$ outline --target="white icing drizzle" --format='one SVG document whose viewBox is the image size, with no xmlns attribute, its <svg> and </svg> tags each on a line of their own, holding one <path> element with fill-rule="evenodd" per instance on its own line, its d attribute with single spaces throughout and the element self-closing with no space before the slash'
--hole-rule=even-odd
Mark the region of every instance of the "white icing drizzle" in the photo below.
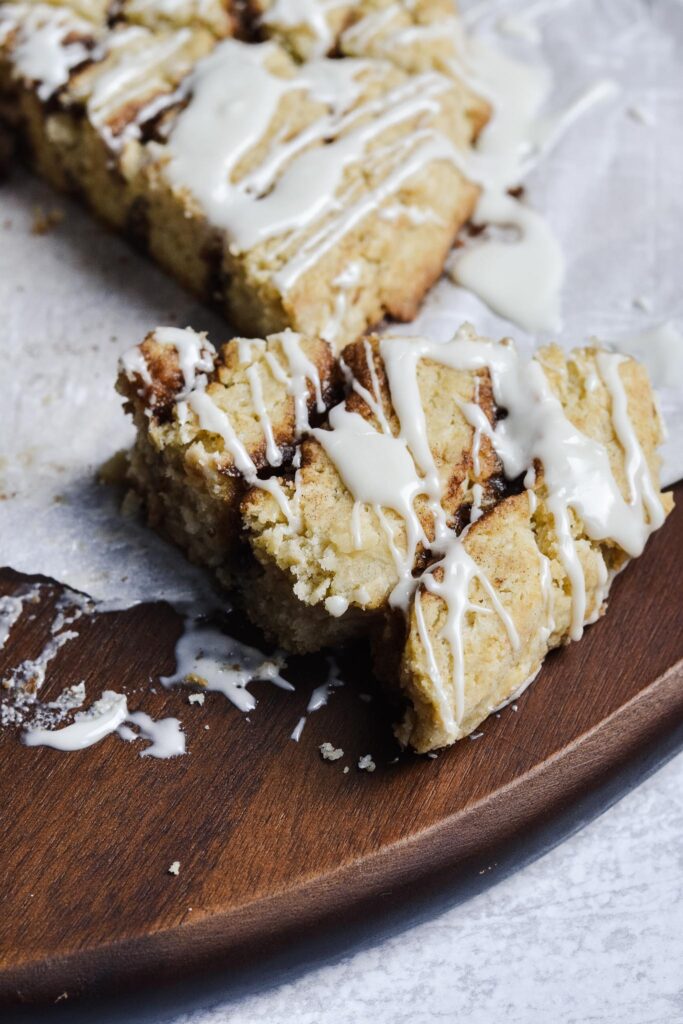
<svg viewBox="0 0 683 1024">
<path fill-rule="evenodd" d="M 291 734 L 290 739 L 296 742 L 299 742 L 306 722 L 306 716 L 301 716 L 298 721 L 294 729 Z"/>
<path fill-rule="evenodd" d="M 124 140 L 139 135 L 139 124 L 168 104 L 171 91 L 164 76 L 164 67 L 173 68 L 177 72 L 182 66 L 183 51 L 193 37 L 188 28 L 161 35 L 155 35 L 138 26 L 128 26 L 111 32 L 107 38 L 106 62 L 98 75 L 94 78 L 87 106 L 89 118 L 111 147 L 116 147 Z M 148 104 L 144 104 L 133 120 L 127 120 L 122 131 L 114 135 L 109 124 L 109 120 L 128 105 L 138 105 L 147 94 L 150 98 Z M 186 71 L 191 66 L 186 61 Z"/>
<path fill-rule="evenodd" d="M 213 627 L 188 621 L 175 649 L 176 669 L 173 675 L 160 679 L 164 686 L 187 682 L 199 682 L 206 690 L 220 692 L 225 696 L 242 712 L 248 713 L 256 707 L 256 699 L 247 688 L 253 681 L 268 681 L 282 689 L 292 691 L 294 687 L 280 673 L 284 663 L 280 657 L 269 659 L 261 652 L 244 644 Z"/>
<path fill-rule="evenodd" d="M 183 377 L 184 387 L 176 396 L 176 402 L 181 403 L 195 387 L 206 383 L 205 375 L 213 370 L 216 352 L 204 333 L 198 333 L 190 328 L 183 329 L 172 327 L 157 327 L 153 333 L 153 338 L 158 344 L 174 347 L 177 351 L 180 369 Z M 152 387 L 153 380 L 143 352 L 140 346 L 134 346 L 123 354 L 120 359 L 120 366 L 130 381 L 134 381 L 136 377 L 142 381 L 143 387 Z"/>
<path fill-rule="evenodd" d="M 443 219 L 438 216 L 432 209 L 396 202 L 381 209 L 378 214 L 381 219 L 390 223 L 395 223 L 406 218 L 411 225 L 420 225 L 428 223 L 443 225 Z"/>
<path fill-rule="evenodd" d="M 28 746 L 48 746 L 61 751 L 73 751 L 83 749 L 92 745 L 114 732 L 123 724 L 128 714 L 126 696 L 107 689 L 87 712 L 77 714 L 73 723 L 61 729 L 54 730 L 31 728 L 25 731 L 22 736 L 22 742 Z"/>
<path fill-rule="evenodd" d="M 198 333 L 190 328 L 182 329 L 171 327 L 157 327 L 154 332 L 154 338 L 157 343 L 174 347 L 178 353 L 179 363 L 184 382 L 184 390 L 177 397 L 177 402 L 182 400 L 198 385 L 198 376 L 212 372 L 216 355 L 216 351 L 214 347 L 208 340 L 205 333 Z"/>
<path fill-rule="evenodd" d="M 129 380 L 133 381 L 135 377 L 139 377 L 144 386 L 151 387 L 153 382 L 146 360 L 142 351 L 139 346 L 135 346 L 124 353 L 120 358 L 120 365 Z"/>
<path fill-rule="evenodd" d="M 155 720 L 145 712 L 140 711 L 128 712 L 126 722 L 131 723 L 139 729 L 139 735 L 122 724 L 117 731 L 121 738 L 130 741 L 140 738 L 150 741 L 150 745 L 140 752 L 141 757 L 149 756 L 164 759 L 171 757 L 183 755 L 186 751 L 186 739 L 178 719 L 171 717 Z M 126 728 L 125 735 L 122 731 Z"/>
<path fill-rule="evenodd" d="M 207 24 L 221 26 L 226 16 L 225 8 L 221 0 L 125 0 L 125 10 L 128 17 L 141 15 L 143 20 L 149 18 L 156 20 L 161 16 L 171 22 L 180 22 L 189 23 L 199 18 L 204 20 Z"/>
<path fill-rule="evenodd" d="M 334 40 L 328 16 L 336 8 L 344 8 L 348 6 L 348 0 L 274 0 L 262 15 L 263 23 L 271 27 L 291 29 L 304 28 L 312 38 L 311 55 L 319 57 L 325 55 L 333 45 Z"/>
<path fill-rule="evenodd" d="M 279 466 L 282 462 L 282 454 L 275 442 L 272 425 L 264 400 L 260 374 L 257 364 L 252 363 L 247 369 L 247 376 L 250 386 L 253 405 L 256 412 L 263 431 L 266 443 L 266 458 L 271 466 Z"/>
<path fill-rule="evenodd" d="M 347 610 L 349 606 L 349 602 L 346 598 L 337 595 L 326 598 L 325 603 L 325 608 L 330 615 L 334 617 L 341 617 Z"/>
<path fill-rule="evenodd" d="M 324 340 L 331 342 L 336 339 L 342 326 L 349 302 L 349 291 L 361 281 L 362 263 L 359 259 L 348 263 L 344 270 L 332 282 L 332 286 L 335 290 L 334 305 L 334 312 L 321 334 Z"/>
<path fill-rule="evenodd" d="M 638 508 L 641 513 L 645 513 L 652 530 L 658 528 L 664 521 L 665 516 L 660 499 L 653 483 L 645 456 L 628 413 L 628 399 L 618 367 L 627 361 L 624 356 L 601 351 L 597 356 L 598 369 L 602 379 L 610 394 L 612 406 L 612 420 L 616 435 L 625 454 L 625 468 L 629 490 L 629 506 Z"/>
<path fill-rule="evenodd" d="M 82 680 L 80 683 L 75 684 L 65 687 L 57 698 L 49 702 L 47 706 L 52 709 L 66 712 L 80 706 L 84 703 L 86 695 L 86 689 L 85 684 Z"/>
<path fill-rule="evenodd" d="M 327 658 L 328 664 L 328 674 L 324 683 L 314 689 L 309 698 L 306 709 L 306 714 L 299 719 L 290 737 L 294 741 L 298 742 L 301 737 L 308 715 L 317 711 L 326 706 L 333 690 L 344 685 L 343 681 L 340 676 L 338 662 L 331 656 Z"/>
<path fill-rule="evenodd" d="M 626 501 L 613 477 L 606 448 L 577 430 L 566 416 L 538 361 L 521 359 L 512 343 L 496 343 L 478 338 L 466 324 L 449 344 L 418 338 L 384 336 L 380 343 L 392 404 L 401 428 L 398 436 L 379 431 L 360 416 L 339 405 L 330 412 L 330 430 L 314 431 L 356 503 L 372 505 L 387 534 L 399 576 L 389 603 L 406 611 L 413 596 L 416 620 L 448 730 L 456 730 L 463 715 L 465 671 L 462 632 L 466 612 L 486 613 L 491 610 L 469 601 L 470 586 L 476 578 L 515 650 L 519 642 L 514 621 L 489 580 L 462 543 L 480 513 L 481 489 L 475 496 L 475 515 L 459 537 L 450 529 L 442 505 L 443 487 L 428 441 L 426 418 L 419 391 L 416 365 L 423 359 L 468 372 L 488 370 L 497 406 L 508 412 L 494 427 L 467 402 L 462 408 L 478 434 L 488 436 L 510 480 L 526 471 L 525 487 L 535 486 L 534 462 L 542 464 L 547 507 L 553 516 L 559 557 L 570 580 L 572 596 L 571 639 L 579 638 L 586 622 L 586 588 L 583 569 L 572 532 L 572 511 L 581 517 L 588 537 L 595 541 L 613 540 L 631 557 L 640 554 L 650 532 L 662 524 L 664 513 L 628 413 L 626 396 L 618 371 L 621 358 L 604 352 L 598 356 L 598 369 L 611 395 L 614 430 L 624 450 L 631 497 Z M 420 586 L 443 600 L 448 611 L 443 632 L 452 655 L 453 710 L 425 625 Z M 427 541 L 414 505 L 417 495 L 426 496 L 434 525 L 434 541 Z M 541 584 L 547 605 L 546 633 L 552 632 L 552 583 L 547 558 L 540 563 Z M 417 546 L 421 542 L 439 557 L 417 580 L 413 575 Z M 403 519 L 406 529 L 405 551 L 400 551 L 384 509 L 392 509 Z M 529 496 L 532 514 L 536 505 L 536 496 Z"/>
<path fill-rule="evenodd" d="M 90 747 L 115 732 L 124 740 L 146 739 L 151 741 L 151 745 L 140 752 L 140 756 L 167 758 L 185 754 L 185 736 L 176 717 L 156 721 L 142 711 L 129 712 L 126 696 L 107 689 L 89 710 L 75 714 L 73 723 L 60 729 L 28 728 L 22 735 L 22 742 L 28 746 L 46 746 L 62 751 L 74 751 Z M 125 723 L 131 723 L 139 728 L 139 734 L 130 729 Z"/>
<path fill-rule="evenodd" d="M 37 96 L 44 102 L 68 82 L 71 70 L 87 59 L 92 47 L 83 40 L 95 41 L 96 29 L 93 24 L 79 17 L 71 11 L 47 4 L 11 5 L 4 6 L 1 13 L 8 32 L 17 27 L 19 31 L 12 55 L 14 65 L 19 74 L 37 83 Z"/>
<path fill-rule="evenodd" d="M 418 543 L 429 545 L 422 526 L 414 511 L 413 504 L 418 494 L 426 493 L 425 483 L 420 480 L 414 460 L 404 440 L 387 433 L 380 433 L 366 420 L 357 413 L 350 412 L 341 404 L 331 410 L 329 417 L 331 430 L 316 429 L 312 432 L 322 445 L 356 503 L 368 504 L 374 508 L 388 536 L 402 583 L 407 587 Z M 390 508 L 404 520 L 407 532 L 407 551 L 404 557 L 396 547 L 390 525 L 382 513 L 383 508 Z M 358 545 L 359 535 L 354 541 Z"/>
<path fill-rule="evenodd" d="M 309 382 L 313 385 L 316 411 L 320 414 L 324 413 L 326 408 L 322 393 L 321 381 L 317 367 L 305 354 L 301 346 L 301 337 L 290 330 L 286 330 L 277 336 L 287 360 L 289 372 L 288 389 L 295 401 L 295 427 L 297 439 L 307 430 L 309 425 L 308 404 L 308 386 Z"/>
<path fill-rule="evenodd" d="M 552 116 L 539 114 L 549 91 L 550 80 L 546 69 L 537 65 L 523 64 L 489 48 L 477 38 L 461 39 L 461 57 L 452 68 L 493 103 L 493 116 L 480 135 L 475 150 L 463 154 L 462 171 L 482 189 L 472 221 L 488 231 L 473 244 L 453 253 L 449 268 L 454 280 L 481 297 L 493 310 L 531 332 L 560 329 L 560 290 L 564 273 L 564 259 L 558 242 L 545 218 L 507 191 L 520 183 L 547 149 L 556 143 L 566 129 L 593 106 L 616 95 L 617 87 L 612 81 L 602 80 L 589 87 L 562 111 Z M 500 237 L 500 232 L 509 235 L 511 228 L 517 237 Z"/>
<path fill-rule="evenodd" d="M 157 343 L 174 347 L 177 351 L 185 388 L 175 396 L 179 422 L 186 422 L 188 409 L 195 414 L 199 428 L 221 437 L 237 468 L 249 484 L 272 494 L 293 529 L 298 528 L 298 517 L 292 503 L 288 499 L 278 479 L 260 479 L 256 465 L 226 411 L 218 406 L 207 392 L 208 376 L 215 367 L 216 350 L 203 333 L 198 333 L 189 328 L 158 327 L 152 334 Z M 270 336 L 269 343 L 278 342 L 285 359 L 285 369 L 272 348 L 267 349 L 261 339 L 237 339 L 239 362 L 246 365 L 246 375 L 250 389 L 253 407 L 262 429 L 266 445 L 266 459 L 271 466 L 277 467 L 282 464 L 282 454 L 275 441 L 273 426 L 264 397 L 262 380 L 258 364 L 261 355 L 275 380 L 286 387 L 294 402 L 295 426 L 293 440 L 298 440 L 309 428 L 309 387 L 312 387 L 316 411 L 321 414 L 326 410 L 319 370 L 302 348 L 302 336 L 288 329 L 279 334 Z M 153 381 L 142 349 L 137 345 L 123 355 L 120 362 L 123 371 L 132 382 L 139 377 L 144 387 L 152 387 Z"/>
<path fill-rule="evenodd" d="M 479 296 L 490 308 L 529 331 L 554 330 L 560 327 L 560 292 L 564 274 L 564 260 L 560 246 L 549 225 L 542 215 L 506 193 L 484 190 L 472 219 L 475 225 L 496 225 L 507 228 L 514 227 L 519 233 L 517 241 L 489 237 L 461 252 L 456 249 L 451 266 L 456 281 Z"/>
<path fill-rule="evenodd" d="M 233 459 L 236 467 L 249 485 L 256 487 L 271 494 L 293 529 L 297 528 L 297 519 L 280 483 L 276 478 L 260 479 L 257 474 L 257 469 L 243 442 L 237 433 L 227 413 L 216 405 L 205 390 L 194 390 L 186 401 L 196 416 L 200 429 L 220 436 Z"/>
<path fill-rule="evenodd" d="M 351 229 L 386 200 L 393 196 L 412 175 L 435 161 L 446 160 L 459 166 L 461 159 L 449 139 L 434 130 L 422 129 L 384 148 L 384 156 L 393 158 L 384 180 L 353 202 L 341 202 L 338 193 L 348 166 L 362 162 L 368 145 L 390 128 L 437 109 L 441 95 L 452 87 L 444 76 L 431 72 L 414 76 L 383 95 L 352 107 L 360 92 L 359 77 L 368 65 L 349 58 L 342 61 L 323 60 L 302 66 L 295 77 L 282 77 L 266 66 L 274 53 L 271 44 L 253 45 L 226 39 L 207 57 L 198 62 L 187 83 L 192 99 L 171 128 L 166 146 L 159 149 L 165 175 L 173 186 L 190 191 L 214 224 L 227 230 L 234 253 L 249 249 L 266 239 L 284 235 L 286 247 L 292 248 L 293 235 L 303 235 L 315 222 L 316 226 L 276 274 L 276 282 L 285 292 Z M 328 111 L 287 142 L 272 143 L 270 156 L 253 171 L 234 181 L 234 172 L 246 154 L 263 139 L 284 95 L 297 90 L 328 104 Z M 327 95 L 320 82 L 332 84 Z"/>
<path fill-rule="evenodd" d="M 17 592 L 11 595 L 0 596 L 0 649 L 1 651 L 9 637 L 11 630 L 22 614 L 26 604 L 35 603 L 40 594 L 41 584 L 33 584 L 21 587 Z"/>
</svg>

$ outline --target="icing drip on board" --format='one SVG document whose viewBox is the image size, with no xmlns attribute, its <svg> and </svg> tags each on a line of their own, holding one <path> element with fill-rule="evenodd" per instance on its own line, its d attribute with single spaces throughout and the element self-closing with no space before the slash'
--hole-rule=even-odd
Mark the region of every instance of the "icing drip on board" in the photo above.
<svg viewBox="0 0 683 1024">
<path fill-rule="evenodd" d="M 22 735 L 22 742 L 28 746 L 47 746 L 62 751 L 76 751 L 92 746 L 113 733 L 117 733 L 122 740 L 131 741 L 141 738 L 151 741 L 149 746 L 142 750 L 139 755 L 164 759 L 185 754 L 185 736 L 177 719 L 169 717 L 156 721 L 142 711 L 129 712 L 125 695 L 107 689 L 87 712 L 76 713 L 74 722 L 60 729 L 29 728 Z M 140 730 L 137 734 L 129 725 L 134 725 Z"/>
<path fill-rule="evenodd" d="M 338 663 L 334 657 L 330 656 L 327 658 L 328 668 L 328 674 L 325 682 L 314 688 L 309 698 L 306 708 L 306 713 L 300 717 L 290 737 L 294 742 L 299 742 L 302 735 L 309 714 L 314 713 L 326 706 L 333 690 L 343 686 L 344 682 L 340 675 L 340 671 Z"/>
<path fill-rule="evenodd" d="M 41 588 L 40 584 L 22 586 L 15 594 L 0 596 L 0 651 L 4 647 L 10 635 L 12 628 L 21 616 L 25 605 L 36 602 L 39 598 Z"/>
<path fill-rule="evenodd" d="M 280 675 L 284 663 L 281 657 L 269 658 L 259 651 L 244 644 L 214 627 L 189 620 L 176 646 L 176 671 L 171 675 L 160 680 L 166 687 L 181 683 L 195 683 L 209 691 L 222 693 L 242 712 L 248 713 L 256 707 L 256 698 L 248 691 L 249 684 L 256 681 L 267 681 L 284 690 L 292 691 L 295 687 Z"/>
</svg>

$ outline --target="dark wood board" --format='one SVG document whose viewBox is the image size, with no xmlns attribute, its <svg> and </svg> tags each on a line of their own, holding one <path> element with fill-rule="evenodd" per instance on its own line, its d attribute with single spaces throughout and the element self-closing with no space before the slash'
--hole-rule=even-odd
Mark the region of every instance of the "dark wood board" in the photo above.
<svg viewBox="0 0 683 1024">
<path fill-rule="evenodd" d="M 582 641 L 552 655 L 533 686 L 511 707 L 484 723 L 482 739 L 464 741 L 434 760 L 405 755 L 398 762 L 381 696 L 366 675 L 364 650 L 348 651 L 343 662 L 348 685 L 334 693 L 327 707 L 309 717 L 300 744 L 289 737 L 325 667 L 321 660 L 301 663 L 295 695 L 257 684 L 258 708 L 247 719 L 219 695 L 209 695 L 203 707 L 188 706 L 186 689 L 149 691 L 157 677 L 173 669 L 173 646 L 182 626 L 176 614 L 162 603 L 79 621 L 80 636 L 63 647 L 48 677 L 46 695 L 85 678 L 90 698 L 106 688 L 127 689 L 130 707 L 182 718 L 191 755 L 165 762 L 137 756 L 140 747 L 112 738 L 77 754 L 23 747 L 10 729 L 0 733 L 1 818 L 0 823 L 0 1004 L 64 1001 L 201 971 L 217 964 L 238 974 L 248 962 L 311 935 L 383 914 L 429 882 L 457 874 L 475 861 L 485 866 L 491 851 L 563 811 L 644 749 L 664 742 L 683 721 L 683 494 L 679 491 L 677 508 L 641 558 L 616 580 L 607 616 L 588 630 Z M 1 656 L 0 673 L 40 650 L 49 632 L 55 589 L 47 594 L 34 619 L 17 623 Z M 323 763 L 316 749 L 325 739 L 346 750 L 341 762 Z M 22 579 L 8 570 L 0 575 L 0 593 L 12 593 Z M 373 775 L 356 770 L 355 763 L 370 752 L 378 765 Z M 174 859 L 182 864 L 177 878 L 167 872 Z"/>
</svg>

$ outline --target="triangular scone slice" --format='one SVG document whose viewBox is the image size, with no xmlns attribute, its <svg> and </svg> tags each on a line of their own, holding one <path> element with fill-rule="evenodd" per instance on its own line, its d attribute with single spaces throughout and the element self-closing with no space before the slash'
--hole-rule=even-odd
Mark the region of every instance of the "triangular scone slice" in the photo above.
<svg viewBox="0 0 683 1024">
<path fill-rule="evenodd" d="M 301 65 L 276 43 L 246 43 L 195 28 L 153 32 L 136 25 L 97 26 L 67 9 L 44 4 L 0 5 L 0 101 L 6 97 L 15 128 L 39 170 L 59 187 L 79 194 L 108 223 L 132 236 L 156 261 L 197 294 L 218 303 L 238 332 L 258 337 L 288 328 L 329 341 L 338 351 L 388 314 L 398 319 L 412 319 L 429 287 L 440 275 L 454 239 L 475 206 L 480 190 L 468 177 L 468 157 L 478 126 L 470 115 L 469 91 L 432 69 L 413 75 L 386 61 L 325 58 Z"/>
<path fill-rule="evenodd" d="M 568 421 L 577 431 L 570 444 L 582 436 L 596 442 L 604 458 L 584 466 L 586 495 L 593 493 L 595 504 L 587 506 L 585 522 L 577 510 L 581 498 L 571 494 L 572 477 L 566 473 L 567 492 L 563 495 L 538 462 L 527 480 L 528 492 L 507 498 L 466 530 L 458 547 L 447 553 L 444 565 L 430 570 L 421 580 L 409 605 L 407 619 L 397 614 L 375 638 L 374 660 L 378 674 L 406 703 L 405 715 L 395 731 L 401 742 L 423 752 L 443 747 L 472 732 L 492 711 L 518 694 L 535 677 L 549 649 L 580 637 L 583 627 L 602 615 L 612 579 L 672 508 L 671 495 L 659 493 L 657 448 L 661 440 L 661 424 L 645 369 L 636 362 L 592 349 L 577 350 L 568 357 L 557 347 L 541 349 L 537 357 Z M 443 586 L 449 560 L 461 569 L 460 581 Z M 591 484 L 588 474 L 597 468 L 612 482 L 605 488 Z M 609 497 L 624 505 L 616 515 L 599 506 L 599 499 Z M 562 470 L 562 456 L 558 446 L 556 472 Z"/>
<path fill-rule="evenodd" d="M 288 498 L 297 508 L 297 529 L 293 531 L 277 502 L 262 490 L 250 490 L 241 507 L 248 538 L 260 566 L 243 586 L 244 602 L 251 617 L 262 629 L 296 651 L 314 650 L 358 632 L 367 632 L 378 613 L 383 613 L 401 575 L 397 564 L 409 557 L 417 570 L 423 564 L 434 535 L 434 520 L 425 495 L 416 495 L 415 506 L 424 535 L 412 551 L 404 520 L 397 509 L 355 500 L 328 450 L 336 431 L 321 429 L 301 445 L 301 463 L 294 479 L 283 484 Z M 427 416 L 427 435 L 443 498 L 442 507 L 451 528 L 459 529 L 468 522 L 473 504 L 481 510 L 495 503 L 505 488 L 501 465 L 488 439 L 471 425 L 473 405 L 492 429 L 496 412 L 487 371 L 460 371 L 426 359 L 416 366 L 419 391 Z M 391 402 L 382 353 L 393 339 L 372 337 L 346 347 L 341 361 L 350 391 L 342 406 L 331 416 L 353 416 L 359 432 L 350 456 L 359 463 L 373 458 L 378 481 L 388 469 L 383 460 L 404 450 L 396 440 L 400 427 Z M 278 594 L 277 602 L 269 599 L 272 591 Z"/>
<path fill-rule="evenodd" d="M 123 357 L 117 385 L 135 421 L 137 435 L 129 466 L 129 480 L 144 502 L 150 524 L 181 546 L 192 559 L 215 569 L 223 583 L 230 586 L 241 532 L 239 503 L 249 485 L 266 488 L 285 515 L 292 515 L 279 475 L 289 473 L 297 439 L 308 428 L 310 418 L 320 417 L 339 393 L 339 371 L 327 343 L 286 332 L 263 339 L 233 339 L 216 350 L 202 333 L 174 328 L 159 328 Z"/>
</svg>

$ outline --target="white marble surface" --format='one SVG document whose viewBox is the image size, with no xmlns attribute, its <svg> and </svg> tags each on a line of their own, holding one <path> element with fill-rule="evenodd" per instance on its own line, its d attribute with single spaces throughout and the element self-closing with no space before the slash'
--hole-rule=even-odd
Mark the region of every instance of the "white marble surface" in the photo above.
<svg viewBox="0 0 683 1024">
<path fill-rule="evenodd" d="M 624 798 L 607 813 L 547 855 L 476 898 L 373 947 L 298 977 L 295 981 L 235 1000 L 225 999 L 191 1013 L 144 1015 L 145 1024 L 286 1024 L 426 1024 L 456 1021 L 471 1024 L 672 1024 L 683 1021 L 683 753 Z"/>
</svg>

